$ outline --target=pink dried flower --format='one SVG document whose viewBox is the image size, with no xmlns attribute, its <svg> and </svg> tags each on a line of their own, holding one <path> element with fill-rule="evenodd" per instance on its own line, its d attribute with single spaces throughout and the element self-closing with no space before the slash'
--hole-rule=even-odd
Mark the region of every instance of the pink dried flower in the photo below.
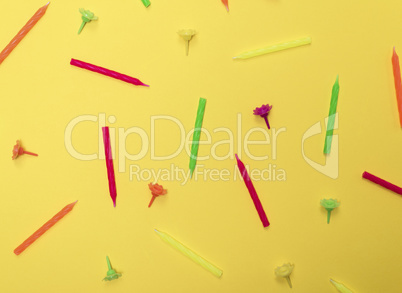
<svg viewBox="0 0 402 293">
<path fill-rule="evenodd" d="M 268 118 L 267 118 L 269 113 L 273 106 L 268 104 L 264 105 L 260 106 L 262 107 L 257 107 L 257 108 L 253 110 L 253 114 L 261 116 L 265 121 L 268 128 L 269 130 L 270 128 L 270 124 L 269 126 Z"/>
</svg>

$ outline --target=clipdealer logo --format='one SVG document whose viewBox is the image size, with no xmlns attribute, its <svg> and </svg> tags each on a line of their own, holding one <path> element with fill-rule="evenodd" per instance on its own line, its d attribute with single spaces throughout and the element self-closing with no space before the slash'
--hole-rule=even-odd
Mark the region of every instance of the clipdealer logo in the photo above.
<svg viewBox="0 0 402 293">
<path fill-rule="evenodd" d="M 145 181 L 178 181 L 185 185 L 189 180 L 190 174 L 187 166 L 182 167 L 171 164 L 169 168 L 159 169 L 141 168 L 140 161 L 148 156 L 153 161 L 169 161 L 180 155 L 184 150 L 190 158 L 192 139 L 194 128 L 187 133 L 182 122 L 175 117 L 164 115 L 150 116 L 150 128 L 148 132 L 137 126 L 113 128 L 109 128 L 112 147 L 112 154 L 118 172 L 124 173 L 128 172 L 130 180 Z M 209 149 L 208 156 L 197 156 L 197 166 L 193 178 L 197 180 L 224 181 L 242 179 L 234 163 L 234 169 L 211 169 L 205 168 L 204 161 L 211 159 L 218 161 L 233 160 L 236 152 L 241 158 L 243 154 L 253 161 L 269 161 L 264 169 L 253 168 L 245 164 L 252 181 L 262 180 L 267 181 L 286 181 L 286 171 L 270 161 L 275 162 L 278 156 L 278 139 L 281 133 L 286 133 L 286 127 L 278 128 L 271 128 L 270 134 L 265 128 L 257 127 L 248 129 L 243 136 L 242 121 L 242 115 L 238 112 L 236 132 L 226 127 L 219 127 L 209 131 L 203 127 L 201 131 L 207 140 L 200 140 L 199 144 Z M 102 127 L 116 123 L 117 118 L 111 114 L 108 118 L 104 112 L 97 115 L 81 115 L 74 118 L 67 124 L 64 135 L 65 146 L 68 153 L 75 159 L 84 161 L 105 160 L 102 132 Z M 339 150 L 338 135 L 333 134 L 331 154 L 325 156 L 325 164 L 321 165 L 308 157 L 305 153 L 305 142 L 310 138 L 326 130 L 320 121 L 310 127 L 302 136 L 301 147 L 302 156 L 307 164 L 322 174 L 336 180 L 339 175 Z M 97 151 L 92 153 L 84 153 L 75 147 L 73 141 L 73 135 L 76 125 L 93 122 L 96 126 L 98 134 Z M 157 123 L 169 123 L 179 131 L 180 137 L 177 143 L 177 147 L 171 154 L 157 155 L 156 146 L 156 134 Z M 126 148 L 126 141 L 129 136 L 136 136 L 141 140 L 140 149 L 136 154 L 129 153 Z M 254 145 L 268 148 L 264 155 L 258 156 L 252 153 L 249 147 Z M 251 140 L 250 136 L 255 133 L 263 134 L 264 140 Z M 218 154 L 217 147 L 226 145 L 228 150 L 225 154 Z M 338 113 L 335 120 L 334 129 L 338 129 Z M 214 140 L 217 136 L 225 136 L 226 139 Z M 324 123 L 329 123 L 326 117 Z M 131 162 L 127 169 L 127 162 Z"/>
<path fill-rule="evenodd" d="M 129 172 L 130 180 L 148 181 L 153 180 L 177 180 L 186 183 L 189 177 L 188 166 L 182 168 L 173 164 L 169 168 L 157 169 L 141 168 L 139 162 L 148 156 L 153 161 L 166 161 L 171 160 L 180 155 L 184 150 L 190 158 L 192 139 L 194 128 L 186 133 L 183 123 L 175 117 L 164 115 L 150 116 L 150 128 L 148 132 L 136 125 L 128 128 L 118 127 L 119 128 L 109 127 L 113 158 L 118 172 L 123 173 L 127 172 L 127 162 L 136 162 L 129 165 Z M 216 168 L 212 169 L 205 168 L 203 162 L 207 160 L 223 161 L 229 159 L 234 160 L 235 152 L 240 156 L 244 155 L 254 161 L 276 160 L 278 151 L 277 145 L 280 134 L 286 132 L 286 126 L 278 129 L 272 128 L 270 132 L 263 128 L 259 127 L 248 129 L 243 136 L 242 121 L 242 115 L 238 112 L 236 130 L 234 131 L 226 127 L 219 127 L 210 131 L 204 128 L 200 129 L 205 139 L 198 142 L 210 151 L 204 156 L 198 155 L 197 160 L 197 166 L 193 179 L 214 181 L 220 178 L 225 181 L 229 180 L 229 176 L 235 179 L 239 178 L 234 170 Z M 64 137 L 66 150 L 73 158 L 84 161 L 101 160 L 105 159 L 102 133 L 102 129 L 106 124 L 110 125 L 115 123 L 117 119 L 111 114 L 108 118 L 104 112 L 97 115 L 81 115 L 72 119 L 66 126 Z M 180 134 L 176 149 L 169 154 L 157 155 L 156 146 L 156 135 L 157 123 L 170 123 L 170 127 L 174 127 Z M 97 151 L 92 153 L 84 153 L 74 146 L 74 135 L 76 126 L 87 123 L 92 123 L 92 127 L 97 127 L 98 136 Z M 250 177 L 254 180 L 273 180 L 282 181 L 286 180 L 286 171 L 269 162 L 265 169 L 249 169 Z M 126 141 L 129 136 L 135 136 L 141 140 L 140 149 L 136 154 L 129 153 L 126 148 Z M 261 157 L 250 150 L 250 146 L 260 146 L 267 149 Z M 260 140 L 252 140 L 251 136 L 257 133 L 264 138 Z M 228 150 L 224 153 L 217 151 L 217 147 Z"/>
</svg>

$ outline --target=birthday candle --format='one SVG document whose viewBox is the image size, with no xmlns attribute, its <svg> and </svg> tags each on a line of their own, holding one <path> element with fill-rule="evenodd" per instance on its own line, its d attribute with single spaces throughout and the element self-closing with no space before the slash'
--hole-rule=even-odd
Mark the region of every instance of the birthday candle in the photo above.
<svg viewBox="0 0 402 293">
<path fill-rule="evenodd" d="M 332 93 L 329 112 L 328 118 L 326 135 L 324 147 L 324 154 L 329 154 L 331 150 L 333 131 L 335 121 L 337 105 L 339 92 L 339 86 L 338 75 L 332 89 Z"/>
<path fill-rule="evenodd" d="M 109 128 L 107 127 L 102 127 L 105 153 L 105 157 L 108 176 L 109 188 L 110 195 L 112 199 L 115 208 L 116 204 L 116 199 L 117 195 L 116 188 L 115 177 L 113 164 L 113 160 L 110 141 Z"/>
<path fill-rule="evenodd" d="M 146 8 L 147 7 L 151 5 L 149 4 L 151 4 L 149 0 L 142 0 L 142 2 Z"/>
<path fill-rule="evenodd" d="M 221 0 L 222 2 L 225 6 L 227 11 L 229 12 L 228 0 Z"/>
<path fill-rule="evenodd" d="M 389 182 L 378 177 L 369 173 L 370 172 L 365 172 L 362 174 L 362 178 L 367 179 L 375 183 L 392 191 L 401 195 L 402 195 L 402 188 Z"/>
<path fill-rule="evenodd" d="M 0 65 L 12 51 L 26 35 L 32 28 L 42 17 L 45 13 L 47 9 L 50 2 L 49 1 L 46 5 L 38 9 L 38 10 L 29 20 L 18 33 L 3 50 L 0 54 Z"/>
<path fill-rule="evenodd" d="M 274 45 L 260 49 L 255 50 L 243 53 L 235 57 L 232 58 L 234 59 L 246 59 L 278 51 L 287 49 L 304 45 L 310 44 L 312 41 L 311 37 L 308 37 L 300 39 Z"/>
<path fill-rule="evenodd" d="M 342 284 L 335 281 L 331 279 L 330 280 L 330 281 L 335 287 L 339 292 L 344 293 L 353 293 L 352 291 Z"/>
<path fill-rule="evenodd" d="M 161 232 L 155 229 L 155 231 L 161 239 L 183 254 L 189 258 L 193 261 L 200 265 L 204 268 L 209 271 L 217 277 L 221 277 L 223 273 L 223 271 L 191 250 L 169 235 L 167 233 Z"/>
<path fill-rule="evenodd" d="M 259 215 L 261 221 L 264 227 L 268 227 L 270 224 L 268 220 L 262 205 L 260 201 L 257 193 L 254 187 L 246 169 L 244 165 L 240 159 L 238 158 L 237 154 L 235 154 L 239 170 L 242 175 L 243 178 L 246 186 L 254 203 L 256 209 Z"/>
<path fill-rule="evenodd" d="M 191 150 L 190 162 L 189 166 L 190 170 L 190 178 L 191 178 L 196 165 L 197 158 L 200 138 L 202 125 L 204 114 L 206 102 L 206 99 L 202 98 L 200 98 L 199 103 L 195 125 Z"/>
<path fill-rule="evenodd" d="M 122 81 L 136 85 L 145 86 L 149 87 L 150 86 L 143 83 L 138 79 L 131 77 L 127 75 L 123 74 L 98 66 L 88 63 L 75 59 L 71 59 L 70 64 L 74 66 L 89 70 L 98 73 L 117 79 Z"/>
<path fill-rule="evenodd" d="M 14 250 L 14 254 L 19 255 L 21 253 L 35 241 L 49 229 L 54 225 L 67 214 L 72 210 L 77 201 L 66 206 L 40 228 L 28 238 L 20 245 Z"/>
<path fill-rule="evenodd" d="M 399 116 L 400 124 L 402 128 L 402 86 L 401 75 L 400 71 L 399 58 L 396 52 L 394 46 L 393 51 L 392 62 L 393 66 L 393 70 L 395 87 L 397 100 Z"/>
</svg>

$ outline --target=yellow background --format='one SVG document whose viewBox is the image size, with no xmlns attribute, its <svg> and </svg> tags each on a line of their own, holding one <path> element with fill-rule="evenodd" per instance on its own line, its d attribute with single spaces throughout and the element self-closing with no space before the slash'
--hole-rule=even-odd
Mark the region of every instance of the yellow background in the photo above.
<svg viewBox="0 0 402 293">
<path fill-rule="evenodd" d="M 97 1 L 56 1 L 51 3 L 45 15 L 0 67 L 1 198 L 0 287 L 1 292 L 256 292 L 336 292 L 328 278 L 342 282 L 355 292 L 401 292 L 401 197 L 360 178 L 364 170 L 402 186 L 400 175 L 402 137 L 398 119 L 391 63 L 392 46 L 402 55 L 402 4 L 395 1 L 340 1 L 229 0 L 230 14 L 219 0 L 195 1 L 152 1 L 147 10 L 139 0 Z M 235 135 L 234 151 L 242 150 L 242 160 L 252 168 L 263 169 L 271 164 L 286 171 L 286 181 L 254 181 L 255 186 L 271 223 L 268 229 L 263 228 L 244 184 L 240 181 L 192 181 L 184 185 L 178 181 L 159 181 L 168 191 L 168 195 L 156 199 L 151 209 L 146 207 L 151 197 L 146 181 L 130 180 L 129 171 L 119 173 L 116 159 L 117 207 L 113 208 L 109 194 L 104 160 L 83 161 L 73 158 L 65 149 L 64 130 L 71 120 L 83 114 L 115 116 L 116 122 L 108 125 L 113 129 L 139 127 L 150 133 L 151 115 L 168 115 L 181 120 L 187 133 L 193 128 L 199 96 L 208 99 L 203 126 L 212 133 L 213 143 L 228 137 L 212 131 L 220 127 L 229 127 Z M 328 113 L 332 85 L 338 73 L 340 82 L 339 109 L 339 129 L 334 132 L 339 138 L 339 178 L 334 180 L 316 171 L 304 160 L 301 150 L 302 135 L 314 124 L 323 120 Z M 268 160 L 256 161 L 249 158 L 238 144 L 237 115 L 242 114 L 242 144 L 246 132 L 255 127 L 266 128 L 263 119 L 252 115 L 252 109 L 265 103 L 274 105 L 268 120 L 274 129 L 287 128 L 277 139 L 277 158 L 272 160 L 272 144 L 249 147 L 253 155 L 270 155 Z M 2 1 L 0 12 L 0 48 L 4 47 L 45 1 Z M 168 233 L 224 270 L 220 280 L 176 252 L 156 236 L 154 227 Z M 248 50 L 311 35 L 313 44 L 243 61 L 233 61 L 231 57 Z M 18 257 L 12 251 L 32 233 L 66 205 L 78 199 L 73 211 Z M 98 153 L 98 123 L 84 122 L 75 127 L 72 138 L 75 149 L 85 154 Z M 138 87 L 69 65 L 71 57 L 137 77 L 151 88 Z M 179 132 L 175 123 L 157 123 L 155 148 L 158 155 L 171 154 L 179 146 Z M 169 168 L 171 164 L 187 170 L 189 158 L 185 151 L 171 160 L 151 161 L 150 149 L 140 161 L 126 161 L 127 166 L 135 164 L 145 168 Z M 308 157 L 324 165 L 324 132 L 306 141 L 305 150 Z M 294 263 L 293 289 L 274 275 L 274 268 L 286 262 Z M 332 213 L 331 223 L 326 225 L 326 212 L 319 204 L 320 198 L 338 198 L 342 205 Z M 39 157 L 24 156 L 12 162 L 11 151 L 16 139 L 21 139 L 26 150 L 39 153 Z M 77 35 L 80 22 L 79 7 L 92 10 L 100 19 L 86 25 L 82 33 Z M 185 43 L 176 33 L 181 28 L 193 28 L 198 32 L 191 42 L 189 57 L 184 54 Z M 234 157 L 222 161 L 210 159 L 201 163 L 205 168 L 229 169 L 233 177 Z M 110 283 L 101 282 L 107 271 L 105 255 L 110 257 L 113 267 L 124 276 Z M 127 137 L 127 152 L 138 153 L 142 142 L 137 134 Z M 209 155 L 212 146 L 200 146 L 199 155 Z M 229 151 L 228 145 L 218 148 L 221 156 Z M 250 138 L 261 141 L 264 135 L 255 133 Z"/>
</svg>

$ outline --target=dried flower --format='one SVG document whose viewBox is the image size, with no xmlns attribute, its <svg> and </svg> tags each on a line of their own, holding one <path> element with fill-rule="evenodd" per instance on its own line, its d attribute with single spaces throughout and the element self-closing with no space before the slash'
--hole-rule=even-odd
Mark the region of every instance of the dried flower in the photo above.
<svg viewBox="0 0 402 293">
<path fill-rule="evenodd" d="M 269 113 L 273 106 L 268 104 L 264 105 L 260 106 L 262 107 L 257 107 L 257 108 L 253 110 L 253 114 L 256 115 L 261 116 L 265 121 L 268 128 L 269 130 L 270 128 L 270 127 L 267 116 L 268 116 Z"/>
<path fill-rule="evenodd" d="M 13 154 L 12 158 L 13 160 L 20 156 L 20 155 L 24 154 L 28 154 L 34 156 L 38 156 L 38 154 L 33 153 L 25 151 L 22 147 L 21 144 L 20 140 L 17 140 L 16 143 L 13 148 Z"/>
<path fill-rule="evenodd" d="M 98 18 L 98 17 L 94 15 L 94 13 L 88 10 L 86 10 L 82 8 L 80 8 L 79 11 L 81 13 L 82 17 L 82 21 L 83 21 L 79 29 L 78 33 L 79 35 L 86 23 L 87 23 L 93 20 L 97 20 Z"/>
<path fill-rule="evenodd" d="M 150 207 L 157 196 L 164 195 L 168 192 L 167 191 L 166 189 L 163 189 L 163 186 L 156 183 L 156 184 L 149 183 L 149 189 L 150 189 L 153 196 L 148 206 L 149 207 Z"/>
<path fill-rule="evenodd" d="M 121 274 L 117 273 L 113 270 L 109 271 L 108 270 L 108 275 L 102 280 L 107 281 L 111 281 L 117 279 L 122 276 Z"/>
<path fill-rule="evenodd" d="M 107 276 L 102 280 L 105 281 L 111 281 L 117 279 L 122 276 L 120 273 L 116 273 L 116 271 L 112 269 L 109 258 L 108 256 L 106 257 L 107 261 L 108 269 Z"/>
<path fill-rule="evenodd" d="M 196 33 L 196 31 L 192 29 L 182 29 L 177 32 L 186 42 L 186 54 L 188 57 L 189 47 L 189 42 Z"/>
<path fill-rule="evenodd" d="M 288 263 L 286 264 L 281 265 L 283 266 L 278 267 L 275 269 L 275 273 L 278 277 L 282 277 L 286 278 L 287 281 L 291 289 L 292 287 L 291 281 L 289 277 L 293 270 L 294 267 L 295 266 L 289 263 Z"/>
<path fill-rule="evenodd" d="M 335 199 L 322 199 L 320 202 L 321 206 L 325 208 L 327 211 L 327 223 L 329 224 L 330 221 L 331 211 L 336 208 L 339 207 L 340 203 Z"/>
</svg>

